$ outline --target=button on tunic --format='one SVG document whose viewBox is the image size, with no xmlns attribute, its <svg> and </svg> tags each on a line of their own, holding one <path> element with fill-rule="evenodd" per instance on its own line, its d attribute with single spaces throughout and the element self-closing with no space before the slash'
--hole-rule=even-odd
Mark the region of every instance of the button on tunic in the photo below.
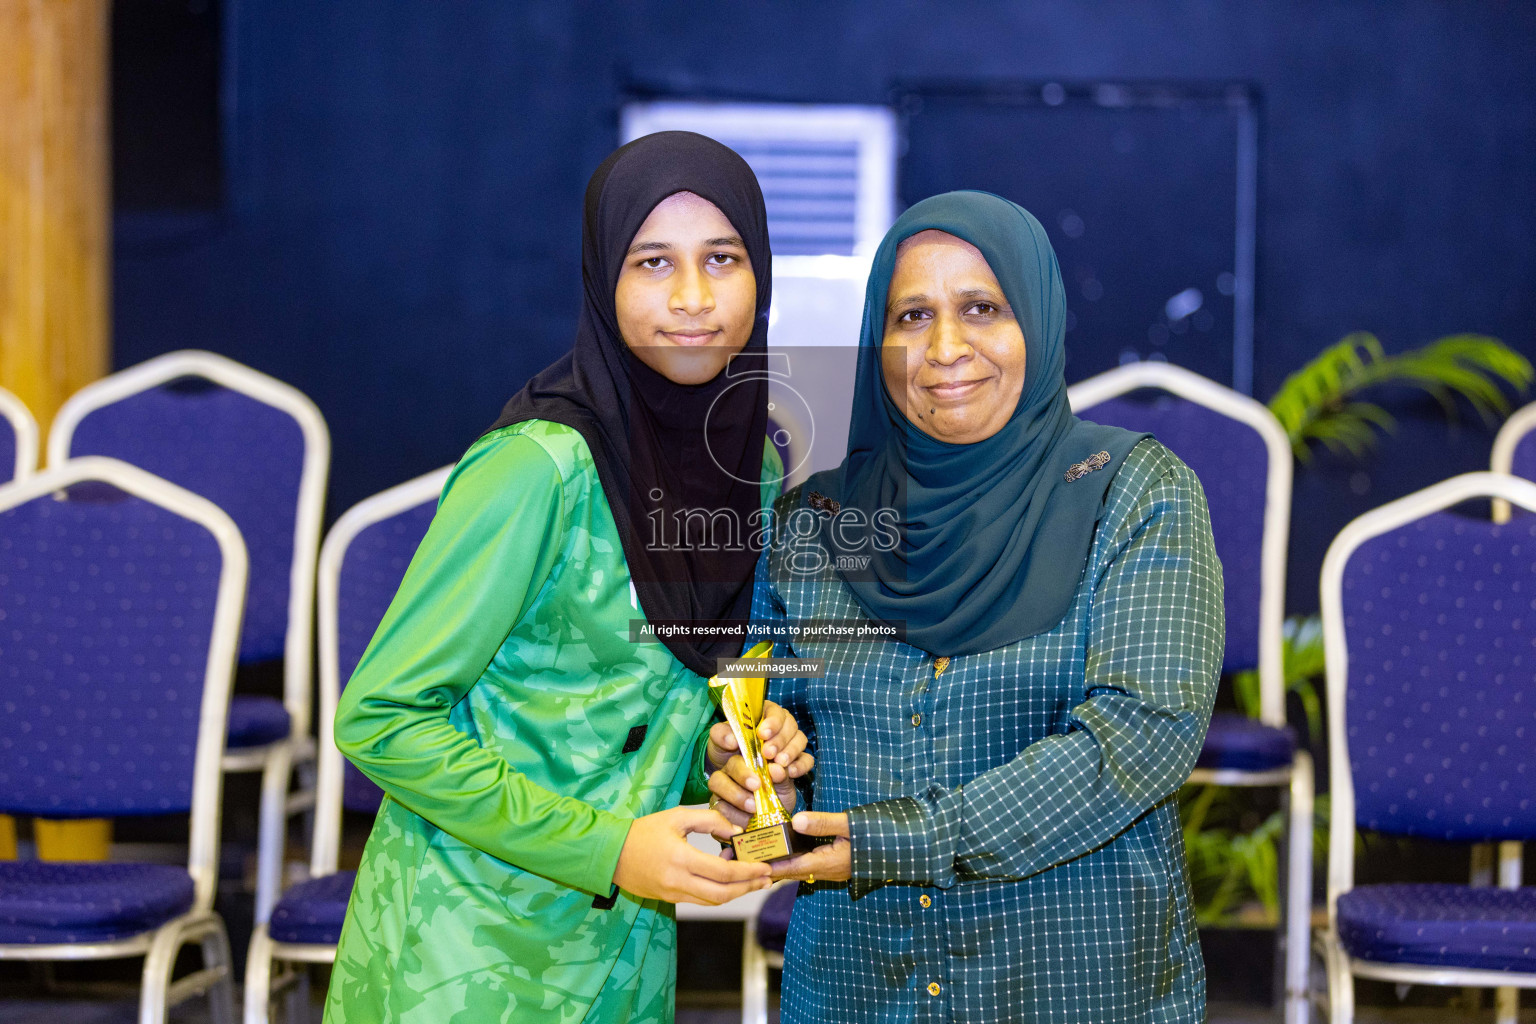
<svg viewBox="0 0 1536 1024">
<path fill-rule="evenodd" d="M 786 948 L 781 1018 L 787 1022 L 944 1021 L 991 1024 L 1009 1021 L 1112 1024 L 1203 1021 L 1205 978 L 1193 920 L 1175 794 L 1193 766 L 1210 716 L 1223 649 L 1221 579 L 1203 494 L 1194 474 L 1163 446 L 1148 438 L 1133 448 L 1111 485 L 1082 576 L 1063 622 L 1049 632 L 980 654 L 954 655 L 937 671 L 934 655 L 900 643 L 784 642 L 776 655 L 826 659 L 825 678 L 772 681 L 771 692 L 813 735 L 812 810 L 850 813 L 853 880 L 845 886 L 822 882 L 796 900 Z M 794 543 L 782 529 L 760 563 L 754 617 L 765 620 L 866 617 L 840 578 L 793 574 L 787 560 Z M 792 491 L 778 505 L 780 524 L 800 498 Z"/>
</svg>

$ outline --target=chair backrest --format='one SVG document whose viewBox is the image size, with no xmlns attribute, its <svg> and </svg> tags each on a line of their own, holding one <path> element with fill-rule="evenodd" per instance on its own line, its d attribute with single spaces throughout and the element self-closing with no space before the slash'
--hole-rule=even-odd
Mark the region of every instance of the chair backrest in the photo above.
<svg viewBox="0 0 1536 1024">
<path fill-rule="evenodd" d="M 60 410 L 48 438 L 48 465 L 84 455 L 105 455 L 132 463 L 213 501 L 236 521 L 249 548 L 251 567 L 240 655 L 242 664 L 285 657 L 285 702 L 298 734 L 308 730 L 314 573 L 329 460 L 329 436 L 318 408 L 296 389 L 233 361 L 208 352 L 184 351 L 161 356 L 95 382 L 73 395 Z"/>
<path fill-rule="evenodd" d="M 1489 472 L 1458 476 L 1374 510 L 1348 524 L 1331 546 L 1324 561 L 1321 594 L 1327 665 L 1332 833 L 1330 856 L 1330 901 L 1352 886 L 1354 828 L 1470 842 L 1536 838 L 1536 619 L 1536 518 L 1524 516 L 1507 525 L 1445 511 L 1460 502 L 1496 496 L 1536 511 L 1536 483 Z"/>
<path fill-rule="evenodd" d="M 0 489 L 0 811 L 54 817 L 191 813 L 190 865 L 201 906 L 210 905 L 216 875 L 221 761 L 247 569 L 246 551 L 234 521 L 209 501 L 125 463 L 87 457 Z"/>
<path fill-rule="evenodd" d="M 1291 493 L 1292 453 L 1283 428 L 1263 404 L 1184 369 L 1164 363 L 1143 362 L 1124 366 L 1072 386 L 1068 393 L 1074 412 L 1087 420 L 1151 433 L 1191 468 L 1203 484 L 1210 512 L 1214 541 L 1223 568 L 1226 633 L 1224 671 L 1259 668 L 1263 720 L 1270 725 L 1284 725 L 1284 681 L 1281 661 L 1286 554 Z"/>
<path fill-rule="evenodd" d="M 0 484 L 30 476 L 37 469 L 38 445 L 38 426 L 25 404 L 11 392 L 0 388 Z"/>
<path fill-rule="evenodd" d="M 1493 472 L 1508 473 L 1531 480 L 1536 480 L 1536 402 L 1518 410 L 1508 418 L 1496 437 L 1492 451 L 1491 468 Z M 1507 503 L 1496 499 L 1494 503 L 1494 520 L 1502 522 L 1509 520 L 1510 509 Z"/>
<path fill-rule="evenodd" d="M 315 829 L 311 868 L 315 877 L 333 872 L 337 867 L 342 809 L 370 812 L 378 807 L 382 792 L 341 755 L 334 742 L 334 719 L 341 689 L 356 667 L 396 593 L 410 563 L 435 514 L 437 501 L 452 468 L 447 466 L 365 499 L 338 519 L 327 536 L 319 560 L 318 597 L 320 683 L 318 725 L 319 756 Z"/>
</svg>

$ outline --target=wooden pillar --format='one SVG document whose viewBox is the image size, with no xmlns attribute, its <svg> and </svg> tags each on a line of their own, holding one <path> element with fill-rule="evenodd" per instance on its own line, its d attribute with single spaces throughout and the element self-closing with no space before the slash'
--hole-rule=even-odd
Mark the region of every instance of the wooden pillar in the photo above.
<svg viewBox="0 0 1536 1024">
<path fill-rule="evenodd" d="M 109 370 L 110 192 L 109 159 L 109 0 L 0 0 L 0 384 L 23 399 L 45 432 L 60 404 L 76 390 Z M 104 859 L 101 826 L 89 826 L 64 832 L 98 837 L 78 848 L 50 851 L 56 859 Z M 14 858 L 14 827 L 0 823 L 0 847 L 9 841 Z"/>
<path fill-rule="evenodd" d="M 110 209 L 108 60 L 109 0 L 0 0 L 0 384 L 21 397 L 45 431 L 58 407 L 73 392 L 109 370 Z"/>
</svg>

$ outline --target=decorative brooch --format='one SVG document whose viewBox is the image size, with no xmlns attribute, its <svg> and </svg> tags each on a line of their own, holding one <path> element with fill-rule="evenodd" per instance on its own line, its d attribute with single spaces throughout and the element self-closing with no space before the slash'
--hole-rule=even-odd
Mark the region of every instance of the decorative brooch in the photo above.
<svg viewBox="0 0 1536 1024">
<path fill-rule="evenodd" d="M 835 516 L 840 512 L 841 503 L 813 490 L 808 496 L 808 504 L 813 510 Z"/>
<path fill-rule="evenodd" d="M 1106 451 L 1099 451 L 1081 462 L 1073 464 L 1065 474 L 1065 480 L 1070 483 L 1080 479 L 1092 472 L 1102 468 L 1110 462 L 1112 456 Z"/>
</svg>

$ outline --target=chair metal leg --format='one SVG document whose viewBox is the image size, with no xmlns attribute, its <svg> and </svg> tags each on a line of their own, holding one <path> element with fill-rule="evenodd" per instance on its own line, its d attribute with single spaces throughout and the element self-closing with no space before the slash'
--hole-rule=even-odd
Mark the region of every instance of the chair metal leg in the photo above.
<svg viewBox="0 0 1536 1024">
<path fill-rule="evenodd" d="M 1306 752 L 1299 751 L 1295 754 L 1288 800 L 1287 846 L 1284 918 L 1285 936 L 1285 1024 L 1308 1024 L 1310 1015 L 1309 986 L 1314 781 L 1312 760 Z"/>
<path fill-rule="evenodd" d="M 1476 843 L 1471 847 L 1469 884 L 1474 887 L 1491 887 L 1496 884 L 1502 888 L 1515 889 L 1520 887 L 1522 870 L 1522 848 L 1519 842 Z M 1495 1015 L 1497 1024 L 1516 1024 L 1518 1014 L 1519 990 L 1513 987 L 1495 988 Z M 1479 1009 L 1481 1002 L 1481 990 L 1469 987 L 1462 992 L 1470 1008 Z"/>
<path fill-rule="evenodd" d="M 310 989 L 308 965 L 300 963 L 293 965 L 297 972 L 292 984 L 288 986 L 284 999 L 284 1024 L 309 1024 L 310 1014 Z"/>
<path fill-rule="evenodd" d="M 1492 887 L 1495 883 L 1496 843 L 1479 843 L 1470 846 L 1470 858 L 1469 885 L 1473 887 Z M 1466 1008 L 1475 1011 L 1482 1009 L 1482 989 L 1465 986 L 1462 990 L 1462 998 Z"/>
<path fill-rule="evenodd" d="M 765 951 L 757 941 L 756 934 L 757 921 L 755 916 L 744 921 L 743 930 L 741 997 L 742 1001 L 742 1024 L 767 1024 L 768 980 L 768 966 Z"/>
<path fill-rule="evenodd" d="M 210 1016 L 213 1024 L 236 1024 L 236 1018 L 233 982 L 233 959 L 225 930 L 221 926 L 206 932 L 201 941 L 205 969 L 217 969 L 222 973 L 209 990 Z"/>
<path fill-rule="evenodd" d="M 1347 958 L 1339 946 L 1337 939 L 1330 929 L 1324 939 L 1324 949 L 1328 978 L 1328 998 L 1330 1014 L 1330 1024 L 1353 1024 L 1354 1010 L 1353 978 L 1349 969 Z"/>
<path fill-rule="evenodd" d="M 288 815 L 299 817 L 299 843 L 306 849 L 312 848 L 315 813 L 315 795 L 317 791 L 317 759 L 313 757 L 295 759 L 292 769 L 296 782 L 295 791 L 287 796 L 286 808 Z"/>
<path fill-rule="evenodd" d="M 243 1024 L 269 1024 L 269 1014 L 272 962 L 272 944 L 265 924 L 258 924 L 253 932 L 248 950 L 244 989 Z"/>
<path fill-rule="evenodd" d="M 1519 1008 L 1519 989 L 1511 987 L 1502 987 L 1495 990 L 1496 1024 L 1518 1024 Z"/>
<path fill-rule="evenodd" d="M 165 1024 L 167 1009 L 192 995 L 205 993 L 210 997 L 212 1017 L 216 1024 L 234 1024 L 234 1013 L 231 956 L 222 920 L 213 912 L 194 912 L 166 924 L 156 934 L 144 959 L 141 981 L 139 1024 Z M 198 942 L 203 950 L 204 964 L 200 970 L 173 983 L 171 979 L 177 955 L 183 946 L 191 942 Z"/>
<path fill-rule="evenodd" d="M 159 931 L 144 959 L 141 980 L 139 1024 L 165 1024 L 167 1007 L 167 993 L 176 956 L 181 946 L 181 929 L 175 925 L 169 925 Z"/>
<path fill-rule="evenodd" d="M 281 892 L 283 864 L 286 849 L 287 827 L 287 793 L 290 781 L 291 743 L 278 743 L 271 748 L 263 770 L 259 814 L 257 879 L 255 905 L 255 924 L 266 924 Z"/>
<path fill-rule="evenodd" d="M 1522 844 L 1516 841 L 1498 843 L 1498 886 L 1505 889 L 1517 889 L 1521 887 L 1523 853 Z M 1495 990 L 1496 1024 L 1518 1024 L 1519 988 L 1502 987 Z"/>
</svg>

